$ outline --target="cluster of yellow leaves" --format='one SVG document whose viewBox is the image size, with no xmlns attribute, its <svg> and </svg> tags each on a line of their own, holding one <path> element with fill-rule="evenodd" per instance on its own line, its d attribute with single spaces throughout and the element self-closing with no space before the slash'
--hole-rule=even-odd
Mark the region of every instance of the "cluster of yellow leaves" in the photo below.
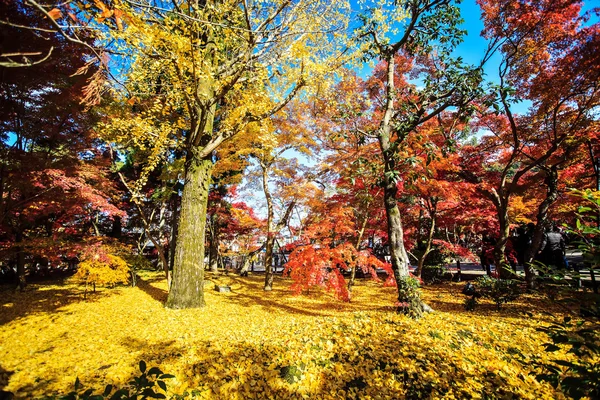
<svg viewBox="0 0 600 400">
<path fill-rule="evenodd" d="M 70 391 L 77 376 L 86 387 L 95 387 L 99 393 L 107 383 L 122 385 L 136 375 L 139 359 L 177 377 L 169 382 L 169 393 L 204 399 L 293 398 L 333 399 L 346 398 L 377 399 L 422 398 L 562 398 L 550 385 L 538 383 L 532 376 L 531 361 L 547 358 L 542 346 L 546 338 L 534 328 L 546 323 L 548 304 L 531 295 L 497 313 L 493 304 L 484 304 L 475 312 L 464 312 L 460 285 L 425 288 L 424 297 L 436 312 L 416 321 L 393 312 L 394 288 L 386 288 L 369 281 L 358 283 L 354 290 L 352 303 L 340 303 L 318 290 L 307 296 L 290 296 L 287 280 L 278 280 L 272 292 L 262 292 L 262 276 L 251 276 L 246 278 L 209 276 L 206 296 L 207 308 L 187 310 L 172 310 L 162 307 L 167 294 L 165 281 L 157 275 L 147 274 L 139 286 L 100 291 L 88 301 L 83 301 L 80 288 L 67 285 L 38 285 L 23 293 L 5 291 L 0 298 L 0 372 L 4 371 L 7 390 L 14 392 L 20 399 Z M 229 284 L 232 293 L 218 293 L 211 290 L 213 283 Z M 554 353 L 551 357 L 567 359 L 567 355 Z"/>
<path fill-rule="evenodd" d="M 80 263 L 77 272 L 74 277 L 75 280 L 88 284 L 113 286 L 119 283 L 128 283 L 130 268 L 126 261 L 120 257 L 115 255 L 106 255 L 104 260 L 99 258 L 95 259 L 94 258 L 86 260 Z"/>
</svg>

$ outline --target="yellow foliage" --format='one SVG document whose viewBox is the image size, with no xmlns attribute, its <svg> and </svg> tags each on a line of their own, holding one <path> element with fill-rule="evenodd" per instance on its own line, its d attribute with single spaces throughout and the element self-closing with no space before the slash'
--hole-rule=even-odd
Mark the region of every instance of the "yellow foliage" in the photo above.
<svg viewBox="0 0 600 400">
<path fill-rule="evenodd" d="M 508 209 L 509 221 L 514 224 L 524 224 L 532 222 L 532 210 L 536 210 L 537 206 L 538 200 L 534 198 L 527 200 L 522 197 L 524 196 L 512 196 Z"/>
<path fill-rule="evenodd" d="M 106 261 L 99 258 L 86 260 L 79 264 L 77 272 L 74 277 L 74 279 L 86 284 L 113 286 L 119 283 L 128 283 L 130 268 L 125 260 L 118 256 L 112 255 L 105 255 Z"/>
<path fill-rule="evenodd" d="M 206 294 L 207 308 L 175 311 L 162 306 L 167 296 L 166 283 L 159 273 L 146 272 L 139 286 L 98 291 L 93 302 L 82 302 L 81 290 L 74 285 L 35 285 L 27 292 L 2 291 L 0 297 L 0 373 L 6 371 L 6 389 L 21 398 L 34 398 L 55 393 L 69 393 L 77 376 L 85 387 L 94 387 L 99 394 L 108 382 L 122 387 L 136 374 L 139 359 L 177 377 L 169 381 L 169 395 L 189 393 L 187 398 L 212 399 L 309 399 L 492 398 L 551 399 L 563 397 L 548 384 L 536 382 L 531 361 L 549 359 L 542 345 L 548 339 L 535 328 L 550 321 L 547 312 L 560 313 L 537 296 L 529 294 L 497 313 L 493 304 L 482 303 L 477 312 L 464 312 L 460 284 L 424 288 L 424 298 L 436 311 L 417 321 L 394 313 L 395 290 L 367 281 L 359 281 L 354 289 L 352 303 L 335 302 L 328 294 L 316 290 L 305 296 L 290 296 L 288 280 L 279 279 L 272 292 L 262 292 L 263 276 L 237 277 L 209 276 Z M 231 286 L 232 293 L 221 293 L 211 290 L 214 283 Z M 573 356 L 556 351 L 550 358 L 567 360 Z"/>
</svg>

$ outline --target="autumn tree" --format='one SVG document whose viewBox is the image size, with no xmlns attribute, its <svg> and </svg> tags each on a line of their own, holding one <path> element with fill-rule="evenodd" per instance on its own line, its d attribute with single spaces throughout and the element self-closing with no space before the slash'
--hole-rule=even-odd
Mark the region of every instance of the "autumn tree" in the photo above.
<svg viewBox="0 0 600 400">
<path fill-rule="evenodd" d="M 33 49 L 52 49 L 52 54 L 43 62 L 23 68 L 0 67 L 0 234 L 8 246 L 7 252 L 15 262 L 21 288 L 25 285 L 25 254 L 33 254 L 47 266 L 51 260 L 57 261 L 60 256 L 75 250 L 67 248 L 90 236 L 100 237 L 108 233 L 103 224 L 111 225 L 112 217 L 126 216 L 117 207 L 119 193 L 110 177 L 110 159 L 96 147 L 97 137 L 92 129 L 97 117 L 95 113 L 87 112 L 81 102 L 86 81 L 94 72 L 87 64 L 88 54 L 82 51 L 82 47 L 69 41 L 51 30 L 51 22 L 18 3 L 2 2 L 3 15 L 12 23 L 0 24 L 3 50 L 13 53 L 26 53 Z M 27 28 L 33 25 L 42 30 L 39 35 Z"/>
<path fill-rule="evenodd" d="M 206 212 L 214 151 L 223 143 L 277 112 L 305 86 L 318 82 L 334 65 L 326 59 L 335 55 L 331 33 L 344 27 L 346 3 L 285 1 L 259 2 L 198 2 L 180 1 L 140 2 L 118 1 L 109 5 L 95 1 L 87 13 L 89 24 L 102 22 L 100 32 L 108 30 L 104 40 L 117 62 L 120 54 L 131 55 L 123 86 L 114 85 L 114 96 L 119 102 L 114 109 L 131 109 L 137 114 L 118 117 L 115 113 L 102 127 L 108 141 L 150 150 L 146 171 L 154 169 L 164 157 L 168 149 L 179 148 L 185 155 L 185 173 L 172 284 L 166 304 L 174 309 L 203 306 L 203 267 Z"/>
<path fill-rule="evenodd" d="M 399 286 L 409 277 L 409 259 L 405 248 L 403 226 L 398 204 L 398 168 L 406 161 L 399 157 L 399 151 L 405 138 L 416 131 L 424 123 L 439 116 L 443 112 L 454 106 L 456 117 L 465 111 L 470 101 L 478 96 L 481 79 L 481 68 L 467 66 L 451 56 L 453 50 L 460 41 L 463 33 L 458 27 L 460 16 L 458 8 L 452 1 L 440 0 L 410 0 L 400 3 L 382 2 L 361 17 L 362 25 L 356 32 L 364 57 L 378 60 L 380 66 L 373 79 L 381 83 L 371 92 L 377 102 L 374 117 L 378 123 L 375 129 L 363 133 L 376 139 L 379 144 L 384 168 L 382 179 L 388 228 L 388 237 L 394 274 Z M 410 70 L 413 74 L 412 79 L 421 79 L 422 85 L 410 84 L 405 76 Z M 407 302 L 399 290 L 399 303 Z M 397 22 L 401 28 L 391 28 Z"/>
<path fill-rule="evenodd" d="M 533 272 L 529 265 L 539 248 L 550 207 L 558 198 L 559 171 L 565 167 L 574 154 L 582 151 L 581 145 L 597 128 L 595 113 L 600 97 L 597 83 L 600 76 L 597 52 L 591 50 L 598 42 L 599 24 L 585 24 L 586 17 L 581 14 L 582 1 L 563 1 L 557 2 L 533 1 L 525 4 L 509 2 L 481 2 L 486 37 L 499 44 L 502 57 L 498 70 L 498 81 L 494 97 L 488 102 L 496 109 L 481 116 L 479 123 L 490 135 L 484 139 L 480 148 L 487 155 L 471 156 L 482 157 L 483 162 L 492 161 L 494 167 L 481 170 L 482 174 L 474 180 L 471 174 L 476 168 L 465 165 L 471 172 L 464 175 L 480 185 L 481 191 L 495 206 L 499 224 L 499 238 L 494 249 L 496 265 L 505 265 L 504 251 L 509 234 L 510 222 L 508 213 L 511 201 L 528 175 L 543 171 L 540 177 L 547 189 L 545 197 L 538 206 L 537 223 L 533 241 L 526 256 L 526 275 L 529 288 L 534 284 Z M 525 99 L 530 102 L 527 112 L 519 115 L 517 104 Z"/>
</svg>

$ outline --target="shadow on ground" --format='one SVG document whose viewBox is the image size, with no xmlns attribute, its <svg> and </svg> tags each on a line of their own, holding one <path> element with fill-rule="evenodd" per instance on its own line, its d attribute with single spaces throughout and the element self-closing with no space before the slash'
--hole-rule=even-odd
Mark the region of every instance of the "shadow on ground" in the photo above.
<svg viewBox="0 0 600 400">
<path fill-rule="evenodd" d="M 101 291 L 93 293 L 88 292 L 87 299 L 84 299 L 84 291 L 69 285 L 60 288 L 61 283 L 51 282 L 44 283 L 29 284 L 24 291 L 16 290 L 11 287 L 4 287 L 0 288 L 0 308 L 2 311 L 0 314 L 0 326 L 29 315 L 38 313 L 53 314 L 63 312 L 61 309 L 70 304 L 83 301 L 90 302 L 98 301 L 101 298 L 110 294 Z"/>
</svg>

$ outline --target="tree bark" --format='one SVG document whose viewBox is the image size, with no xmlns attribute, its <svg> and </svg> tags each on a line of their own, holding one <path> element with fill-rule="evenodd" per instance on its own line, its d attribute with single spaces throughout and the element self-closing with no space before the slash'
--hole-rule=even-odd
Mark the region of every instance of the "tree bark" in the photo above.
<svg viewBox="0 0 600 400">
<path fill-rule="evenodd" d="M 506 246 L 510 232 L 510 224 L 508 214 L 508 200 L 504 201 L 500 200 L 498 209 L 499 227 L 499 236 L 494 248 L 494 262 L 500 278 L 507 279 L 513 277 L 512 271 L 508 268 L 505 253 Z"/>
<path fill-rule="evenodd" d="M 179 222 L 180 209 L 181 197 L 179 194 L 179 190 L 176 188 L 172 198 L 172 222 L 170 238 L 169 243 L 169 262 L 168 264 L 169 270 L 173 270 L 174 266 L 175 258 L 175 252 L 177 241 L 177 237 Z"/>
<path fill-rule="evenodd" d="M 525 271 L 527 288 L 531 290 L 535 288 L 535 273 L 532 265 L 539 250 L 544 236 L 544 231 L 547 221 L 547 216 L 550 206 L 558 199 L 558 171 L 556 166 L 552 166 L 548 172 L 545 182 L 547 186 L 547 192 L 546 197 L 538 207 L 537 222 L 533 235 L 531 244 L 526 250 L 525 254 L 524 267 Z"/>
<path fill-rule="evenodd" d="M 185 181 L 181 203 L 178 232 L 174 263 L 173 279 L 166 306 L 175 309 L 200 307 L 205 306 L 203 285 L 204 281 L 204 256 L 206 217 L 209 189 L 213 164 L 210 156 L 199 160 L 192 155 L 187 155 L 191 159 L 187 162 Z"/>
<path fill-rule="evenodd" d="M 25 274 L 25 257 L 24 250 L 20 243 L 22 243 L 23 235 L 21 231 L 17 231 L 15 241 L 18 245 L 14 248 L 16 248 L 17 274 L 17 287 L 22 291 L 24 290 L 27 284 Z"/>
<path fill-rule="evenodd" d="M 368 220 L 368 214 L 365 210 L 365 213 L 358 235 L 356 242 L 356 246 L 355 247 L 357 251 L 360 251 L 360 246 L 364 233 Z M 348 284 L 348 291 L 351 292 L 355 282 L 356 272 L 356 266 L 357 265 L 353 264 L 351 269 L 351 273 L 350 278 Z M 368 210 L 368 203 L 367 208 Z"/>
<path fill-rule="evenodd" d="M 218 272 L 219 245 L 218 238 L 218 229 L 215 214 L 211 217 L 209 233 L 210 234 L 209 251 L 209 267 L 211 272 L 216 273 Z"/>
<path fill-rule="evenodd" d="M 424 265 L 426 258 L 432 249 L 432 243 L 436 225 L 436 216 L 437 200 L 431 198 L 431 208 L 430 212 L 431 225 L 429 230 L 425 249 L 423 253 L 418 260 L 418 265 L 416 270 L 414 273 L 415 276 L 420 278 L 421 276 Z"/>
</svg>

